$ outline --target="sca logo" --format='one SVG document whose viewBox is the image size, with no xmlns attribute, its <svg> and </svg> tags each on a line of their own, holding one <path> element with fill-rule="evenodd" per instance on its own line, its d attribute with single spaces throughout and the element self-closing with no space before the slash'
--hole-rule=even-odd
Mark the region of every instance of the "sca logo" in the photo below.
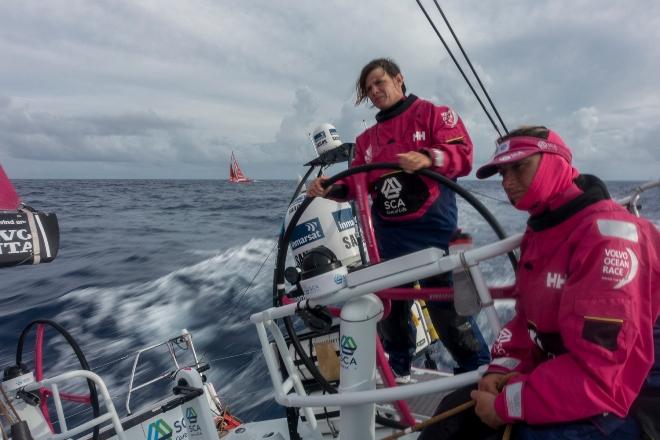
<svg viewBox="0 0 660 440">
<path fill-rule="evenodd" d="M 354 356 L 354 354 L 357 349 L 357 344 L 351 336 L 342 336 L 340 342 L 341 353 L 340 360 L 342 368 L 347 368 L 352 367 L 357 368 L 357 362 Z"/>
<path fill-rule="evenodd" d="M 294 229 L 290 245 L 293 250 L 312 242 L 324 238 L 324 233 L 319 220 L 318 216 L 302 224 L 298 225 Z"/>
<path fill-rule="evenodd" d="M 333 218 L 337 227 L 340 232 L 342 232 L 348 229 L 354 228 L 355 224 L 351 208 L 345 208 L 332 213 Z"/>
<path fill-rule="evenodd" d="M 158 419 L 154 422 L 148 425 L 147 440 L 162 440 L 171 439 L 172 435 L 172 428 L 162 419 Z"/>
<path fill-rule="evenodd" d="M 186 409 L 186 411 L 185 415 L 188 420 L 189 423 L 192 424 L 196 424 L 197 422 L 197 415 L 195 411 L 192 407 L 190 407 Z"/>
<path fill-rule="evenodd" d="M 402 184 L 394 177 L 390 177 L 385 180 L 381 189 L 381 192 L 386 199 L 383 203 L 385 209 L 388 215 L 404 212 L 407 210 L 404 201 L 400 197 L 402 190 Z"/>
<path fill-rule="evenodd" d="M 386 199 L 391 200 L 399 197 L 400 193 L 402 189 L 401 183 L 394 177 L 390 177 L 385 180 L 382 187 L 381 192 L 385 197 Z"/>
</svg>

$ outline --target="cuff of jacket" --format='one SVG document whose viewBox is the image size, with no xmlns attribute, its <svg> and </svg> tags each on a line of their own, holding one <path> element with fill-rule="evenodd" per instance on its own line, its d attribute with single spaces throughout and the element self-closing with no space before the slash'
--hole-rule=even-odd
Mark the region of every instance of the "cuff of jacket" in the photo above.
<svg viewBox="0 0 660 440">
<path fill-rule="evenodd" d="M 510 357 L 499 357 L 492 360 L 487 369 L 486 373 L 497 373 L 506 374 L 517 370 L 521 363 L 522 362 L 518 359 Z"/>
<path fill-rule="evenodd" d="M 444 169 L 447 161 L 445 152 L 439 149 L 433 148 L 421 148 L 420 152 L 428 156 L 431 160 L 433 167 L 439 168 L 441 173 Z"/>
<path fill-rule="evenodd" d="M 495 411 L 502 421 L 508 424 L 524 420 L 525 415 L 523 409 L 523 395 L 524 381 L 515 381 L 515 377 L 502 391 L 497 396 L 494 403 Z"/>
</svg>

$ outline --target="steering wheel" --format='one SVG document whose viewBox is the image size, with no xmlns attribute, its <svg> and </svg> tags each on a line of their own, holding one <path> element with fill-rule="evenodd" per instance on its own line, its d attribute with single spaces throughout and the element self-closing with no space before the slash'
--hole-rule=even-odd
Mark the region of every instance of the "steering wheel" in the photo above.
<svg viewBox="0 0 660 440">
<path fill-rule="evenodd" d="M 18 342 L 16 356 L 16 365 L 20 367 L 23 355 L 23 348 L 26 336 L 32 327 L 36 325 L 35 358 L 35 380 L 40 382 L 43 378 L 43 351 L 45 326 L 50 326 L 62 335 L 74 352 L 79 362 L 82 369 L 92 371 L 80 347 L 72 336 L 61 326 L 52 320 L 38 319 L 30 323 L 25 327 L 20 336 Z M 65 393 L 60 393 L 61 399 L 79 403 L 87 403 L 92 406 L 94 419 L 100 415 L 98 395 L 94 382 L 87 378 L 89 390 L 89 395 L 84 395 Z M 49 426 L 50 430 L 54 433 L 54 428 L 49 415 L 47 399 L 52 395 L 52 391 L 44 387 L 39 389 L 39 404 L 44 417 Z M 99 440 L 99 427 L 98 425 L 93 428 L 93 440 Z"/>
<path fill-rule="evenodd" d="M 283 304 L 282 300 L 285 295 L 284 273 L 289 244 L 294 229 L 303 213 L 315 198 L 306 197 L 290 220 L 286 230 L 281 234 L 278 244 L 278 252 L 276 261 L 273 288 L 273 302 L 276 307 Z M 500 240 L 506 238 L 506 234 L 499 223 L 488 209 L 475 197 L 467 190 L 452 180 L 436 172 L 426 169 L 420 169 L 415 174 L 427 177 L 454 191 L 470 204 L 488 223 Z M 312 359 L 307 355 L 298 338 L 291 317 L 284 317 L 283 321 L 291 342 L 300 359 L 313 377 L 326 393 L 337 393 L 337 389 L 325 379 Z M 396 170 L 401 170 L 400 165 L 389 163 L 373 163 L 347 169 L 329 178 L 323 183 L 328 187 L 339 180 L 353 175 L 381 169 Z M 515 272 L 517 265 L 517 260 L 514 252 L 509 252 L 508 256 Z"/>
</svg>

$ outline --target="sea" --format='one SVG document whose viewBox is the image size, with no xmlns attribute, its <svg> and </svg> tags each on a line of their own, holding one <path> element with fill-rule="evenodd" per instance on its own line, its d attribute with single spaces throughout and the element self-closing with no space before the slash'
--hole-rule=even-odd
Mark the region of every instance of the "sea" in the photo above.
<svg viewBox="0 0 660 440">
<path fill-rule="evenodd" d="M 105 380 L 120 415 L 126 413 L 129 379 L 138 350 L 178 336 L 186 328 L 192 335 L 197 355 L 212 367 L 205 373 L 233 414 L 247 421 L 284 416 L 284 410 L 274 402 L 272 388 L 254 326 L 248 321 L 251 314 L 272 306 L 272 281 L 277 240 L 283 225 L 283 219 L 297 182 L 284 180 L 267 180 L 244 184 L 207 180 L 16 180 L 14 184 L 23 202 L 41 211 L 57 213 L 60 229 L 59 256 L 51 263 L 0 269 L 0 367 L 15 365 L 17 342 L 23 328 L 35 319 L 49 319 L 63 326 L 77 342 L 93 370 Z M 174 385 L 169 374 L 176 370 L 166 346 L 161 346 L 141 356 L 134 386 L 160 376 L 165 377 L 130 394 L 130 410 L 167 396 Z M 524 231 L 526 215 L 510 207 L 497 181 L 467 181 L 461 183 L 492 212 L 508 235 Z M 79 367 L 72 350 L 56 332 L 46 329 L 43 359 L 45 377 Z M 473 235 L 476 246 L 494 241 L 496 237 L 487 224 L 471 206 L 459 198 L 459 227 Z M 486 262 L 482 269 L 489 284 L 513 283 L 513 271 L 505 256 Z M 642 214 L 660 226 L 660 198 L 657 188 L 642 197 Z M 607 182 L 614 199 L 627 195 L 641 182 Z M 28 333 L 21 360 L 34 369 L 34 330 Z M 452 361 L 440 344 L 433 344 L 432 355 L 443 369 L 451 371 Z M 483 315 L 477 319 L 489 343 L 493 340 Z M 511 317 L 513 306 L 504 304 L 497 307 L 505 319 Z M 181 349 L 177 360 L 182 367 L 191 351 Z M 89 409 L 83 404 L 72 416 L 84 414 Z"/>
</svg>

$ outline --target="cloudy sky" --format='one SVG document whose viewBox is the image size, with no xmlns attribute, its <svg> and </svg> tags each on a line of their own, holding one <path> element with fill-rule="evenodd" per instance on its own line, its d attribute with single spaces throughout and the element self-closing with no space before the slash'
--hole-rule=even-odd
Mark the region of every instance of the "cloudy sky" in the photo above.
<svg viewBox="0 0 660 440">
<path fill-rule="evenodd" d="M 390 56 L 401 64 L 409 91 L 440 104 L 451 105 L 462 117 L 475 142 L 477 165 L 491 154 L 496 134 L 414 0 L 256 0 L 173 1 L 101 0 L 9 0 L 0 2 L 0 161 L 11 178 L 226 178 L 229 154 L 234 149 L 246 174 L 256 178 L 294 178 L 301 173 L 300 164 L 314 157 L 308 134 L 318 123 L 334 123 L 344 141 L 353 141 L 365 124 L 372 125 L 375 111 L 366 104 L 355 108 L 353 84 L 362 66 L 374 57 Z M 660 2 L 653 0 L 612 1 L 449 0 L 440 2 L 509 128 L 522 124 L 541 123 L 556 129 L 573 148 L 578 168 L 610 179 L 645 179 L 660 178 Z M 440 25 L 441 18 L 431 0 L 422 2 Z M 443 25 L 440 32 L 448 39 L 450 34 Z"/>
</svg>

